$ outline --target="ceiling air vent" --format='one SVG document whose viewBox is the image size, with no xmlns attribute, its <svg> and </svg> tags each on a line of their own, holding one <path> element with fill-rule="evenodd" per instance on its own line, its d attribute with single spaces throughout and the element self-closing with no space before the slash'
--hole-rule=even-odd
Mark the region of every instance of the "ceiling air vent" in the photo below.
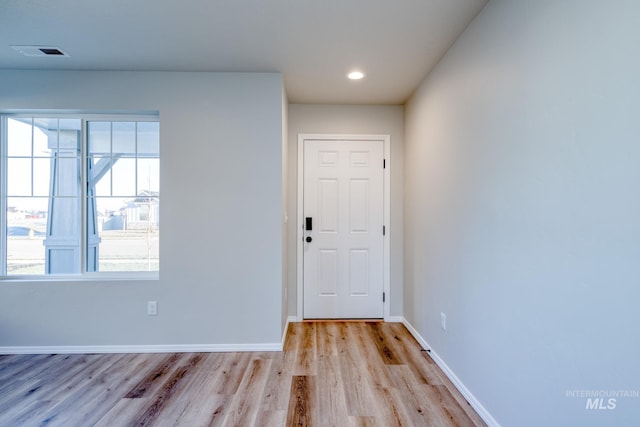
<svg viewBox="0 0 640 427">
<path fill-rule="evenodd" d="M 62 57 L 68 57 L 71 56 L 59 48 L 51 46 L 38 46 L 18 45 L 14 45 L 10 47 L 25 56 L 34 57 L 43 57 L 47 56 Z"/>
</svg>

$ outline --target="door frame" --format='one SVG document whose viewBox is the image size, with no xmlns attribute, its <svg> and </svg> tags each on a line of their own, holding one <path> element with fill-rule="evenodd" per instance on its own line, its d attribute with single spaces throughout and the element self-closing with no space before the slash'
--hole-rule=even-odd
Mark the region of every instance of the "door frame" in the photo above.
<svg viewBox="0 0 640 427">
<path fill-rule="evenodd" d="M 304 247 L 303 242 L 304 234 L 303 225 L 304 209 L 304 140 L 326 140 L 340 141 L 344 140 L 361 141 L 367 141 L 374 140 L 383 142 L 384 150 L 385 167 L 383 171 L 383 222 L 386 232 L 383 238 L 383 290 L 385 297 L 383 304 L 383 314 L 385 320 L 389 319 L 389 309 L 392 296 L 390 290 L 390 238 L 392 231 L 390 225 L 390 176 L 391 164 L 390 135 L 354 134 L 298 134 L 298 142 L 297 149 L 298 157 L 297 180 L 297 209 L 296 230 L 297 242 L 296 246 L 297 254 L 297 311 L 296 316 L 298 321 L 302 321 L 304 317 L 303 306 L 304 274 Z"/>
</svg>

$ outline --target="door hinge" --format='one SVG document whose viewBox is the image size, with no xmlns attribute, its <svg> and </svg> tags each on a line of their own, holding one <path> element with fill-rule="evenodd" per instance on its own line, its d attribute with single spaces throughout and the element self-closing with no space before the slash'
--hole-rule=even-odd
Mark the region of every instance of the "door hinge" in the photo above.
<svg viewBox="0 0 640 427">
<path fill-rule="evenodd" d="M 383 169 L 387 168 L 386 167 L 386 159 L 383 159 Z"/>
<path fill-rule="evenodd" d="M 386 235 L 386 226 L 383 225 L 383 236 Z"/>
<path fill-rule="evenodd" d="M 384 303 L 386 299 L 386 295 L 384 291 L 383 293 L 383 299 L 382 297 L 383 303 Z"/>
</svg>

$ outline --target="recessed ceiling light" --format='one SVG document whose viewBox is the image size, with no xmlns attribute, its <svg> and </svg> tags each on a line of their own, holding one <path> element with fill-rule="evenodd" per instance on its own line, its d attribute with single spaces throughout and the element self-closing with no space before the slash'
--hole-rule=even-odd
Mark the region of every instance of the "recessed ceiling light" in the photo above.
<svg viewBox="0 0 640 427">
<path fill-rule="evenodd" d="M 348 74 L 347 75 L 348 78 L 352 80 L 359 80 L 365 77 L 365 75 L 363 72 L 359 71 L 353 71 Z"/>
<path fill-rule="evenodd" d="M 66 57 L 71 56 L 65 52 L 61 49 L 57 47 L 51 46 L 45 46 L 23 45 L 14 45 L 9 46 L 25 56 L 34 57 L 43 57 L 47 56 Z"/>
</svg>

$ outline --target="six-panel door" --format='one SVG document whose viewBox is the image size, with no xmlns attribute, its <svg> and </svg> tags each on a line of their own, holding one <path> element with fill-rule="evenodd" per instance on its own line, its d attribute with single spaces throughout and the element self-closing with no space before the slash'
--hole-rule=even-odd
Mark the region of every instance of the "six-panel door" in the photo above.
<svg viewBox="0 0 640 427">
<path fill-rule="evenodd" d="M 383 141 L 376 140 L 366 141 L 304 140 L 304 216 L 311 219 L 312 230 L 304 230 L 304 318 L 383 318 Z"/>
</svg>

